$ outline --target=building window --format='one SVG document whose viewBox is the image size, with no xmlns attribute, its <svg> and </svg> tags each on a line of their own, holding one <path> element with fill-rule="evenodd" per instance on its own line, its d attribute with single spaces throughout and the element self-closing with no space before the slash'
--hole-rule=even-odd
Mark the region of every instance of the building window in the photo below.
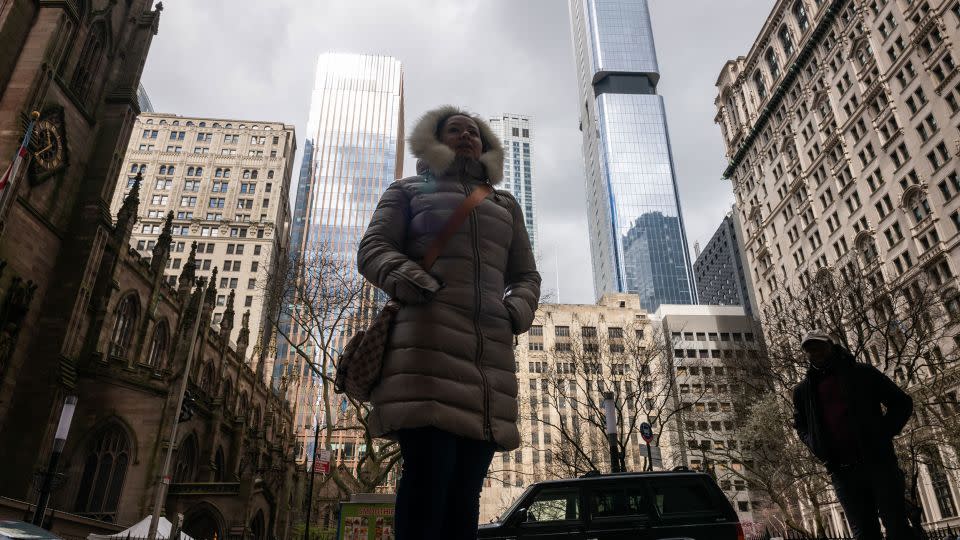
<svg viewBox="0 0 960 540">
<path fill-rule="evenodd" d="M 196 437 L 191 433 L 179 446 L 174 469 L 173 480 L 174 483 L 184 483 L 193 482 L 195 475 L 198 451 Z"/>
<path fill-rule="evenodd" d="M 155 369 L 159 369 L 165 366 L 169 340 L 167 326 L 165 322 L 158 325 L 154 333 L 148 358 L 148 364 Z M 178 269 L 180 260 L 177 258 L 175 267 Z"/>
<path fill-rule="evenodd" d="M 938 449 L 933 446 L 924 450 L 927 459 L 926 467 L 931 480 L 931 486 L 933 490 L 942 519 L 953 517 L 957 515 L 955 503 L 951 489 L 949 479 L 944 469 L 942 458 Z"/>
<path fill-rule="evenodd" d="M 130 294 L 121 301 L 117 309 L 117 314 L 111 339 L 110 354 L 115 357 L 123 358 L 131 340 L 138 317 L 138 303 L 135 295 Z"/>
<path fill-rule="evenodd" d="M 911 197 L 910 197 L 908 205 L 916 223 L 919 223 L 929 215 L 931 210 L 926 196 L 919 192 L 917 192 Z"/>
<path fill-rule="evenodd" d="M 106 41 L 106 25 L 101 21 L 91 26 L 91 27 L 74 72 L 71 84 L 71 88 L 81 101 L 87 102 L 90 97 L 90 93 L 94 84 L 99 78 Z"/>
<path fill-rule="evenodd" d="M 108 522 L 115 522 L 115 515 L 121 495 L 129 460 L 129 439 L 121 427 L 116 425 L 111 425 L 102 431 L 86 451 L 75 508 L 78 513 Z"/>
<path fill-rule="evenodd" d="M 754 83 L 759 96 L 763 100 L 767 94 L 767 90 L 765 84 L 764 78 L 762 72 L 758 70 L 754 75 Z"/>
<path fill-rule="evenodd" d="M 809 20 L 807 14 L 806 9 L 802 1 L 798 1 L 794 6 L 793 11 L 797 23 L 802 32 L 806 31 L 809 27 Z"/>
<path fill-rule="evenodd" d="M 793 54 L 794 50 L 794 46 L 792 36 L 787 26 L 783 25 L 780 29 L 779 33 L 779 37 L 781 45 L 788 58 Z"/>
</svg>

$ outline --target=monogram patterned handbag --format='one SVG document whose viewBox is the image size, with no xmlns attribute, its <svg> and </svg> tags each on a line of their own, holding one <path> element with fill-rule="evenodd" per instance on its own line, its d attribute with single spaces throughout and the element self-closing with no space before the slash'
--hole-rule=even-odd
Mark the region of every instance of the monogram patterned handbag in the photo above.
<svg viewBox="0 0 960 540">
<path fill-rule="evenodd" d="M 335 375 L 334 388 L 336 392 L 345 394 L 356 401 L 365 402 L 370 401 L 370 394 L 380 381 L 386 347 L 393 322 L 401 307 L 398 301 L 390 300 L 384 306 L 367 329 L 357 332 L 350 340 L 340 356 Z M 474 208 L 482 202 L 493 190 L 489 184 L 482 184 L 473 191 L 450 218 L 441 232 L 430 246 L 421 264 L 425 271 L 429 271 L 445 245 L 456 232 Z"/>
</svg>

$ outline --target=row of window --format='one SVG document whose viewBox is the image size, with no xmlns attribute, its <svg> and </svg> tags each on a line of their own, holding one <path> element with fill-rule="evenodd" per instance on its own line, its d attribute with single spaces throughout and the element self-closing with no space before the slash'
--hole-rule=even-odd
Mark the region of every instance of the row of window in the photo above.
<svg viewBox="0 0 960 540">
<path fill-rule="evenodd" d="M 236 144 L 240 143 L 240 134 L 223 134 L 223 144 Z M 154 140 L 158 139 L 159 130 L 154 129 L 144 129 L 140 138 Z M 213 133 L 209 132 L 198 132 L 196 135 L 196 142 L 213 142 Z M 169 134 L 169 141 L 184 141 L 187 134 L 185 131 L 171 131 Z M 250 137 L 250 144 L 259 145 L 265 145 L 267 140 L 267 136 L 260 136 L 254 135 Z M 272 136 L 272 145 L 279 144 L 279 136 Z"/>
<path fill-rule="evenodd" d="M 202 182 L 199 180 L 184 180 L 182 191 L 191 192 L 199 192 Z M 227 193 L 229 190 L 229 181 L 216 181 L 211 184 L 211 192 L 218 193 Z M 171 190 L 173 186 L 173 180 L 167 179 L 159 179 L 155 181 L 154 190 L 165 191 Z M 240 194 L 254 194 L 257 190 L 257 183 L 247 182 L 240 182 Z M 272 192 L 272 183 L 269 182 L 264 185 L 264 192 L 268 193 Z M 135 180 L 131 178 L 128 184 L 131 188 Z"/>
<path fill-rule="evenodd" d="M 206 121 L 201 121 L 195 124 L 192 120 L 187 120 L 184 125 L 188 127 L 206 127 L 207 125 Z M 233 129 L 234 127 L 232 123 L 221 124 L 220 122 L 213 122 L 211 127 L 218 128 Z M 250 129 L 257 130 L 271 131 L 274 129 L 270 126 L 262 126 L 255 124 L 250 127 Z M 144 124 L 149 125 L 154 124 L 154 118 L 149 118 L 144 121 Z M 168 124 L 175 126 L 180 126 L 180 120 L 174 120 Z M 246 124 L 242 123 L 237 126 L 237 129 L 247 129 L 248 127 Z M 169 123 L 164 119 L 160 119 L 157 123 L 160 125 L 166 125 Z"/>
<path fill-rule="evenodd" d="M 580 328 L 580 337 L 587 339 L 596 339 L 598 335 L 597 327 L 589 327 L 585 326 Z M 625 334 L 622 327 L 609 327 L 607 330 L 607 337 L 611 339 L 623 339 Z M 571 337 L 570 326 L 554 326 L 554 333 L 556 337 Z M 530 328 L 529 333 L 530 337 L 543 337 L 543 326 L 539 325 L 535 325 Z M 645 332 L 643 329 L 637 329 L 634 336 L 638 339 L 643 339 Z"/>
<path fill-rule="evenodd" d="M 171 176 L 175 174 L 176 170 L 176 165 L 160 164 L 157 175 L 162 176 Z M 129 174 L 135 176 L 138 172 L 142 175 L 146 173 L 149 165 L 141 163 L 131 163 Z M 204 166 L 188 166 L 185 177 L 199 177 L 203 175 Z M 232 168 L 217 167 L 214 173 L 214 178 L 230 178 Z M 259 169 L 242 169 L 242 179 L 250 179 L 254 180 L 258 179 L 259 173 Z M 274 169 L 267 172 L 267 179 L 273 179 L 275 175 Z M 132 183 L 132 178 L 128 181 Z M 133 184 L 128 183 L 128 186 Z"/>
<path fill-rule="evenodd" d="M 753 342 L 755 339 L 753 332 L 682 332 L 671 332 L 671 337 L 675 342 L 681 340 L 689 342 L 696 341 L 702 342 L 707 341 L 715 342 L 719 341 L 724 342 Z"/>
<path fill-rule="evenodd" d="M 138 151 L 145 152 L 153 152 L 160 151 L 155 144 L 142 143 L 138 147 Z M 163 151 L 169 153 L 183 153 L 185 149 L 181 145 L 167 145 Z M 267 154 L 262 150 L 248 150 L 246 157 L 266 157 Z M 236 149 L 223 148 L 219 155 L 226 156 L 237 156 L 239 155 Z M 208 147 L 194 147 L 192 154 L 210 154 L 210 148 Z M 275 158 L 279 155 L 277 150 L 271 150 L 268 157 Z"/>
</svg>

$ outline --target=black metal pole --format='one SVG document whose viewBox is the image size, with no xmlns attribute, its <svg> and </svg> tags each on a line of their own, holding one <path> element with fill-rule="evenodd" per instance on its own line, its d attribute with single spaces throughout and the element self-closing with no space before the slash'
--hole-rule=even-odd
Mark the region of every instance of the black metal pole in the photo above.
<svg viewBox="0 0 960 540">
<path fill-rule="evenodd" d="M 618 449 L 618 438 L 616 434 L 608 434 L 607 437 L 610 450 L 611 472 L 624 472 L 621 470 Z"/>
<path fill-rule="evenodd" d="M 311 469 L 309 473 L 309 478 L 308 499 L 304 536 L 304 540 L 310 540 L 310 526 L 312 507 L 312 503 L 314 487 L 314 479 L 316 466 L 316 462 L 319 451 L 318 445 L 319 437 L 319 420 L 315 418 L 314 450 L 311 463 Z"/>
<path fill-rule="evenodd" d="M 648 458 L 646 471 L 653 471 L 652 453 L 652 449 L 650 443 L 650 441 L 647 441 L 646 448 L 647 446 L 647 456 Z"/>
<path fill-rule="evenodd" d="M 32 521 L 34 525 L 42 527 L 44 517 L 49 502 L 53 480 L 56 474 L 57 465 L 61 454 L 62 446 L 60 450 L 55 449 L 50 458 L 47 470 L 44 476 Z M 63 442 L 58 440 L 58 443 Z"/>
<path fill-rule="evenodd" d="M 605 429 L 609 446 L 610 453 L 611 469 L 611 473 L 623 472 L 620 463 L 618 447 L 618 433 L 617 418 L 615 406 L 615 396 L 613 392 L 608 391 L 603 393 L 604 400 L 603 405 L 605 420 Z"/>
<path fill-rule="evenodd" d="M 32 521 L 34 525 L 42 527 L 44 517 L 49 501 L 57 471 L 57 466 L 67 438 L 77 402 L 77 396 L 67 396 L 62 407 L 57 430 L 55 434 L 53 450 L 50 457 L 47 470 L 44 476 Z"/>
</svg>

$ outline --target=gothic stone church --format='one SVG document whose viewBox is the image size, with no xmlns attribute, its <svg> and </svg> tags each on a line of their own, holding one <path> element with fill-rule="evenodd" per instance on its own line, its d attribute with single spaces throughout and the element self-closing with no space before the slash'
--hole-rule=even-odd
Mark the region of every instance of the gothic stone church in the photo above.
<svg viewBox="0 0 960 540">
<path fill-rule="evenodd" d="M 166 515 L 185 514 L 184 530 L 198 539 L 288 537 L 302 475 L 293 462 L 290 412 L 244 359 L 250 333 L 241 331 L 235 346 L 226 339 L 234 324 L 245 325 L 247 318 L 229 308 L 217 330 L 210 323 L 216 282 L 203 283 L 189 263 L 173 287 L 162 278 L 170 247 L 169 223 L 150 257 L 142 257 L 128 247 L 139 201 L 134 188 L 116 217 L 108 212 L 131 129 L 139 111 L 136 93 L 145 59 L 158 28 L 162 4 L 151 8 L 152 0 L 4 0 L 0 2 L 0 170 L 5 170 L 15 155 L 33 111 L 40 112 L 27 160 L 0 205 L 0 516 L 23 517 L 25 502 L 35 500 L 35 474 L 45 469 L 65 396 L 77 396 L 79 402 L 60 465 L 62 476 L 53 495 L 53 531 L 68 521 L 102 527 L 128 526 L 152 512 L 172 424 L 180 419 L 175 405 L 184 376 L 195 400 L 193 417 L 180 423 L 165 510 Z M 190 369 L 185 369 L 196 317 L 200 328 Z"/>
</svg>

